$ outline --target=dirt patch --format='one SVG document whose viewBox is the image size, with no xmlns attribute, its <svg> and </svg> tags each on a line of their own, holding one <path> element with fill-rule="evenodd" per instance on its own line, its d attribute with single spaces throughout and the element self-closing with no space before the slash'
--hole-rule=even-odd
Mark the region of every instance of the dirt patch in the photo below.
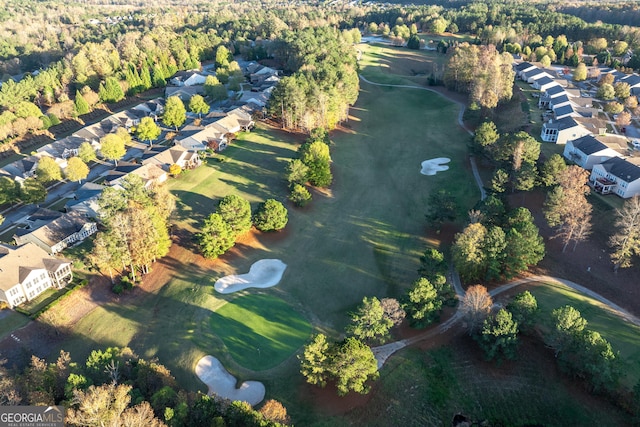
<svg viewBox="0 0 640 427">
<path fill-rule="evenodd" d="M 334 416 L 346 414 L 357 408 L 365 406 L 369 401 L 371 397 L 371 393 L 363 395 L 353 392 L 351 392 L 344 396 L 338 396 L 334 382 L 328 382 L 326 386 L 323 388 L 305 383 L 299 387 L 298 395 L 308 404 L 311 405 L 320 413 L 327 416 Z M 371 384 L 372 388 L 377 387 L 375 382 Z"/>
</svg>

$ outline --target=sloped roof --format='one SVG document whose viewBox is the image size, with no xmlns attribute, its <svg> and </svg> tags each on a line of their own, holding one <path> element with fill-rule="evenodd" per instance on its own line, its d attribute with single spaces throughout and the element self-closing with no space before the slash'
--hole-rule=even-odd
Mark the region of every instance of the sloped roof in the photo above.
<svg viewBox="0 0 640 427">
<path fill-rule="evenodd" d="M 577 122 L 571 117 L 564 118 L 547 122 L 543 125 L 548 129 L 558 129 L 559 131 L 568 129 L 579 126 Z"/>
<path fill-rule="evenodd" d="M 629 84 L 631 86 L 639 85 L 640 83 L 640 75 L 636 74 L 631 74 L 633 75 L 629 75 L 625 78 L 622 81 Z"/>
<path fill-rule="evenodd" d="M 55 245 L 69 236 L 81 230 L 84 225 L 89 222 L 85 217 L 77 213 L 72 212 L 63 215 L 34 230 L 22 230 L 19 235 L 24 236 L 30 234 L 50 247 Z"/>
<path fill-rule="evenodd" d="M 600 165 L 610 174 L 628 183 L 632 182 L 636 180 L 640 179 L 640 167 L 637 166 L 623 159 L 616 157 L 607 160 Z"/>
<path fill-rule="evenodd" d="M 560 94 L 565 92 L 565 90 L 561 85 L 557 84 L 546 89 L 544 92 L 549 96 Z"/>
<path fill-rule="evenodd" d="M 599 141 L 592 135 L 587 135 L 572 141 L 573 146 L 584 154 L 589 155 L 605 150 L 608 148 L 606 145 Z"/>
<path fill-rule="evenodd" d="M 521 63 L 516 65 L 515 68 L 515 69 L 517 72 L 522 71 L 534 66 L 534 65 L 528 62 L 523 62 Z"/>
<path fill-rule="evenodd" d="M 551 77 L 545 76 L 541 78 L 537 80 L 536 79 L 536 84 L 541 85 L 539 86 L 551 83 L 555 82 L 554 81 Z"/>
<path fill-rule="evenodd" d="M 22 282 L 33 270 L 42 269 L 46 269 L 50 271 L 55 271 L 62 265 L 70 263 L 66 260 L 58 259 L 48 255 L 46 251 L 32 243 L 27 243 L 20 246 L 15 246 L 0 244 L 0 289 L 7 291 L 17 284 Z"/>
<path fill-rule="evenodd" d="M 562 105 L 555 109 L 554 112 L 557 117 L 559 117 L 574 113 L 574 108 L 570 105 Z"/>
<path fill-rule="evenodd" d="M 555 97 L 550 100 L 550 105 L 559 105 L 566 102 L 569 102 L 569 98 L 568 97 L 566 94 L 562 94 L 562 95 Z"/>
</svg>

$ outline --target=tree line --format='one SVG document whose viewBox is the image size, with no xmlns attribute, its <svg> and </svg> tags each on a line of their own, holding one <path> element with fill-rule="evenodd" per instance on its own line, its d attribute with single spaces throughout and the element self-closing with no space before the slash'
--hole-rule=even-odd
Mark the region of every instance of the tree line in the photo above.
<svg viewBox="0 0 640 427">
<path fill-rule="evenodd" d="M 286 409 L 279 401 L 267 400 L 258 411 L 245 402 L 228 400 L 217 396 L 191 392 L 181 388 L 169 370 L 156 359 L 147 360 L 141 357 L 129 348 L 110 347 L 103 350 L 93 350 L 85 361 L 74 361 L 68 352 L 61 350 L 56 362 L 50 363 L 33 355 L 24 370 L 9 369 L 0 361 L 0 405 L 62 405 L 66 407 L 65 426 L 103 426 L 142 425 L 154 427 L 211 426 L 233 426 L 276 427 L 290 424 Z"/>
</svg>

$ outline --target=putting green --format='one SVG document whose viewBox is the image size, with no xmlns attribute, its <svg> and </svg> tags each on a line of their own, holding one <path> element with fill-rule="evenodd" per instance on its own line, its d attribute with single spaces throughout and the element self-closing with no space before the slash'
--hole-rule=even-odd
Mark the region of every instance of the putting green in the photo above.
<svg viewBox="0 0 640 427">
<path fill-rule="evenodd" d="M 286 302 L 278 298 L 267 295 L 254 294 L 235 298 L 212 314 L 210 321 L 211 326 L 215 334 L 221 338 L 235 361 L 242 366 L 255 371 L 269 369 L 278 365 L 288 358 L 299 348 L 304 344 L 311 334 L 311 324 L 305 319 Z"/>
</svg>

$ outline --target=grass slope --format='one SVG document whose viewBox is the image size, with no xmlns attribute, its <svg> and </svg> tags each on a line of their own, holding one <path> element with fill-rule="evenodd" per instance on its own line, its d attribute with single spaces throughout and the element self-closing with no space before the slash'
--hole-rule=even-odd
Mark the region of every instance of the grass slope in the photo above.
<svg viewBox="0 0 640 427">
<path fill-rule="evenodd" d="M 288 358 L 300 347 L 305 343 L 311 332 L 311 325 L 284 301 L 273 296 L 260 294 L 253 294 L 239 297 L 229 302 L 212 314 L 211 319 L 211 327 L 216 335 L 220 337 L 225 344 L 233 359 L 242 366 L 257 371 L 271 368 L 276 366 Z"/>
<path fill-rule="evenodd" d="M 611 343 L 614 351 L 620 351 L 620 357 L 624 365 L 623 371 L 624 375 L 621 379 L 622 383 L 632 389 L 640 379 L 640 328 L 623 320 L 605 308 L 602 304 L 563 285 L 545 283 L 531 288 L 531 292 L 537 299 L 540 310 L 539 318 L 544 327 L 549 328 L 553 327 L 550 317 L 552 310 L 569 305 L 577 309 L 588 322 L 587 328 L 598 332 Z"/>
</svg>

